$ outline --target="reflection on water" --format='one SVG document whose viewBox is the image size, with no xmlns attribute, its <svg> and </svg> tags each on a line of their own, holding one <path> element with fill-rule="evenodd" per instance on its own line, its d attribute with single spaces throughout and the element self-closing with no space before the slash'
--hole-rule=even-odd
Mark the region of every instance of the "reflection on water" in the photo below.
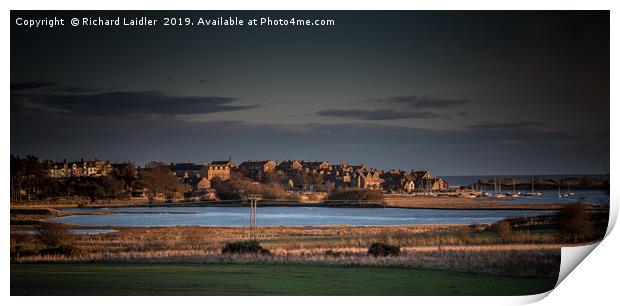
<svg viewBox="0 0 620 306">
<path fill-rule="evenodd" d="M 555 212 L 549 211 L 472 210 L 440 210 L 418 209 L 378 208 L 337 208 L 315 207 L 264 207 L 258 206 L 257 222 L 259 226 L 301 226 L 324 225 L 353 225 L 360 226 L 369 225 L 443 224 L 459 224 L 492 223 L 504 218 L 513 217 L 523 217 L 552 214 Z M 105 211 L 122 213 L 116 214 L 88 215 L 76 215 L 53 218 L 52 221 L 85 226 L 137 226 L 141 227 L 160 226 L 247 226 L 249 222 L 249 207 L 132 207 L 128 208 L 110 208 Z M 134 212 L 170 212 L 192 212 L 192 214 L 138 214 Z M 62 211 L 98 211 L 99 209 L 68 209 Z M 133 212 L 125 215 L 121 212 Z"/>
</svg>

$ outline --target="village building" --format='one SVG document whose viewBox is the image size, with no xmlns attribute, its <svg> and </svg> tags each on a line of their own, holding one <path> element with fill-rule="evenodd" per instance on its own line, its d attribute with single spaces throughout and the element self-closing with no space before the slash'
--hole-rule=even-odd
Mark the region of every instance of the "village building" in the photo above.
<svg viewBox="0 0 620 306">
<path fill-rule="evenodd" d="M 433 175 L 430 171 L 426 170 L 419 171 L 412 171 L 415 179 L 415 183 L 417 190 L 424 191 L 434 191 L 445 190 L 449 189 L 449 184 L 444 180 Z"/>
<path fill-rule="evenodd" d="M 205 177 L 201 177 L 203 178 L 198 178 L 194 179 L 191 185 L 193 190 L 192 195 L 193 200 L 205 201 L 212 201 L 217 199 L 216 194 L 216 190 L 211 188 L 211 181 Z"/>
<path fill-rule="evenodd" d="M 303 168 L 306 172 L 311 172 L 322 173 L 326 170 L 329 170 L 331 166 L 330 165 L 330 164 L 324 161 L 314 160 L 316 161 L 304 161 L 302 162 Z"/>
<path fill-rule="evenodd" d="M 382 185 L 384 190 L 398 191 L 411 192 L 415 189 L 415 178 L 413 174 L 398 170 L 392 170 L 381 174 L 381 177 L 384 181 Z"/>
<path fill-rule="evenodd" d="M 222 180 L 226 180 L 230 179 L 231 174 L 234 164 L 230 158 L 228 161 L 214 161 L 207 165 L 206 166 L 206 178 L 211 181 L 212 179 L 216 177 Z"/>
<path fill-rule="evenodd" d="M 138 177 L 138 171 L 132 162 L 123 162 L 121 163 L 113 163 L 111 164 L 112 168 L 112 172 L 117 173 L 124 176 L 130 176 L 136 178 Z"/>
<path fill-rule="evenodd" d="M 265 174 L 272 172 L 276 169 L 277 165 L 274 161 L 270 160 L 264 160 L 260 161 L 257 160 L 253 161 L 246 161 L 240 164 L 238 168 L 240 172 L 241 172 L 246 176 L 256 181 L 263 181 L 265 178 Z"/>
<path fill-rule="evenodd" d="M 189 161 L 186 163 L 171 163 L 170 169 L 176 176 L 180 178 L 184 178 L 201 177 L 201 172 L 205 166 L 203 165 L 199 165 L 192 163 Z"/>
<path fill-rule="evenodd" d="M 294 160 L 286 160 L 288 161 L 283 161 L 279 163 L 276 167 L 277 170 L 282 172 L 288 176 L 292 176 L 295 173 L 302 170 L 303 169 L 303 165 L 300 161 Z"/>
<path fill-rule="evenodd" d="M 100 176 L 107 176 L 112 172 L 113 168 L 109 161 L 96 160 L 92 161 L 91 160 L 85 161 L 83 160 L 69 163 L 65 159 L 65 161 L 58 163 L 50 161 L 47 164 L 48 175 L 53 178 L 61 178 L 74 177 L 91 176 L 95 177 Z"/>
<path fill-rule="evenodd" d="M 196 184 L 196 188 L 197 190 L 206 189 L 210 189 L 211 187 L 211 181 L 206 178 L 203 177 L 198 180 Z"/>
<path fill-rule="evenodd" d="M 383 181 L 380 176 L 380 171 L 372 170 L 368 171 L 358 170 L 352 176 L 353 180 L 353 184 L 356 189 L 382 190 L 381 189 L 381 185 Z"/>
</svg>

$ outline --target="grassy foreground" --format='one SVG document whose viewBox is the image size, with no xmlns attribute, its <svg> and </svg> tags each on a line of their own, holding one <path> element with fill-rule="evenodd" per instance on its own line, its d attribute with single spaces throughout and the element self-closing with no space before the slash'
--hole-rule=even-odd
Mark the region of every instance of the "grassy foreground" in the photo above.
<svg viewBox="0 0 620 306">
<path fill-rule="evenodd" d="M 11 264 L 11 295 L 525 295 L 541 293 L 552 289 L 557 279 L 532 279 L 503 277 L 464 273 L 415 269 L 368 267 L 337 267 L 298 265 L 195 264 L 194 264 Z"/>
</svg>

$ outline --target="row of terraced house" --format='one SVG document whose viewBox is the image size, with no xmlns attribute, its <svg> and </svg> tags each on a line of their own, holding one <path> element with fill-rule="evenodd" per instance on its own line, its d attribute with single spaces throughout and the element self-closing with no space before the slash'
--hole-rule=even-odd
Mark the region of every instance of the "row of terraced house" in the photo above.
<svg viewBox="0 0 620 306">
<path fill-rule="evenodd" d="M 315 189 L 314 184 L 301 181 L 304 174 L 320 177 L 321 184 L 329 188 L 385 190 L 404 191 L 411 192 L 417 190 L 432 191 L 449 189 L 448 183 L 444 180 L 435 176 L 429 171 L 410 171 L 394 170 L 384 171 L 380 169 L 368 167 L 364 164 L 358 165 L 352 165 L 342 162 L 338 164 L 331 164 L 325 161 L 317 161 L 288 160 L 279 162 L 272 160 L 253 160 L 245 161 L 237 166 L 231 159 L 224 161 L 216 161 L 203 165 L 191 163 L 170 164 L 170 169 L 179 177 L 185 179 L 202 179 L 211 180 L 216 177 L 223 180 L 229 180 L 233 172 L 238 172 L 251 179 L 258 182 L 265 181 L 270 174 L 276 173 L 287 176 L 290 189 Z"/>
<path fill-rule="evenodd" d="M 249 160 L 237 165 L 230 159 L 215 161 L 207 164 L 197 164 L 190 161 L 183 163 L 160 164 L 156 165 L 166 167 L 175 175 L 186 182 L 202 188 L 210 188 L 210 182 L 215 178 L 226 180 L 230 179 L 233 173 L 238 172 L 254 181 L 261 182 L 265 181 L 270 174 L 277 173 L 287 177 L 289 189 L 314 189 L 318 187 L 316 182 L 307 182 L 302 178 L 309 176 L 318 177 L 321 185 L 330 189 L 355 189 L 388 190 L 412 192 L 417 190 L 429 191 L 449 189 L 446 181 L 433 175 L 430 171 L 405 171 L 392 169 L 387 171 L 375 168 L 371 168 L 362 163 L 361 165 L 352 165 L 342 162 L 333 165 L 325 161 L 286 160 L 278 162 L 273 160 Z M 83 160 L 72 162 L 63 161 L 59 163 L 47 162 L 48 172 L 51 177 L 58 178 L 90 176 L 106 176 L 116 167 L 127 164 L 114 164 L 108 161 L 96 160 Z"/>
</svg>

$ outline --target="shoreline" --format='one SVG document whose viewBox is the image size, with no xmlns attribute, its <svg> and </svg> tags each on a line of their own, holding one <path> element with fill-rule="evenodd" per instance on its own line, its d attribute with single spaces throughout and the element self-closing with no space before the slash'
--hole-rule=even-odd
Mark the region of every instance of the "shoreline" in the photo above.
<svg viewBox="0 0 620 306">
<path fill-rule="evenodd" d="M 463 201 L 460 203 L 449 202 L 439 203 L 425 203 L 422 201 L 414 201 L 406 203 L 353 203 L 341 201 L 335 202 L 308 203 L 290 202 L 266 203 L 258 203 L 258 207 L 310 207 L 333 208 L 388 208 L 411 209 L 452 210 L 540 210 L 544 211 L 555 210 L 559 210 L 573 203 L 557 204 L 528 203 L 518 204 L 489 203 L 481 200 L 479 204 L 474 201 Z M 235 202 L 212 202 L 170 202 L 154 203 L 144 202 L 132 203 L 81 205 L 71 203 L 51 204 L 38 204 L 16 205 L 12 202 L 10 208 L 12 212 L 20 210 L 69 209 L 73 208 L 86 209 L 121 208 L 141 207 L 146 208 L 169 207 L 246 207 L 250 205 L 246 202 L 241 201 Z M 587 209 L 598 210 L 608 209 L 609 205 L 602 205 L 585 204 Z"/>
</svg>

